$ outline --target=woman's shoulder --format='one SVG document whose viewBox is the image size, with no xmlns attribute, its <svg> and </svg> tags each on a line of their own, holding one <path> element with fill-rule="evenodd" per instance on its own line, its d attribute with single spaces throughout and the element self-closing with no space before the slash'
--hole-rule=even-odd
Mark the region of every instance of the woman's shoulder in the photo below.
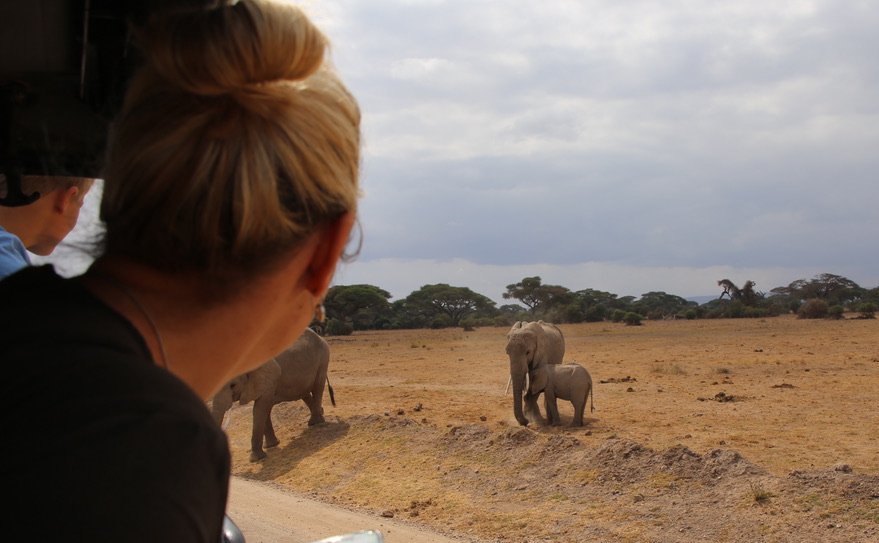
<svg viewBox="0 0 879 543">
<path fill-rule="evenodd" d="M 131 351 L 149 359 L 149 352 L 141 336 L 129 321 L 94 296 L 76 278 L 64 278 L 58 275 L 50 264 L 26 268 L 0 281 L 0 303 L 3 309 L 0 313 L 0 352 L 9 357 L 42 347 L 83 348 L 91 345 L 97 347 L 101 346 L 118 351 Z"/>
</svg>

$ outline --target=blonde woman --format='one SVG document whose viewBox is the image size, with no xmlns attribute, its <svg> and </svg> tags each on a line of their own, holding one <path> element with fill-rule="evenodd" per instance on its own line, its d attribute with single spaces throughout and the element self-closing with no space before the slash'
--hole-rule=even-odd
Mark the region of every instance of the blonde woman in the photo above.
<svg viewBox="0 0 879 543">
<path fill-rule="evenodd" d="M 212 419 L 204 403 L 229 379 L 253 369 L 292 343 L 310 322 L 327 289 L 355 221 L 359 156 L 359 111 L 356 102 L 326 61 L 327 40 L 302 12 L 288 4 L 261 0 L 241 0 L 153 17 L 136 34 L 145 62 L 130 82 L 124 104 L 114 124 L 105 169 L 101 217 L 107 227 L 103 252 L 84 276 L 63 280 L 49 267 L 29 268 L 0 282 L 0 356 L 6 369 L 0 418 L 4 436 L 1 480 L 13 504 L 3 529 L 35 541 L 220 541 L 230 468 L 230 455 L 225 435 Z"/>
</svg>

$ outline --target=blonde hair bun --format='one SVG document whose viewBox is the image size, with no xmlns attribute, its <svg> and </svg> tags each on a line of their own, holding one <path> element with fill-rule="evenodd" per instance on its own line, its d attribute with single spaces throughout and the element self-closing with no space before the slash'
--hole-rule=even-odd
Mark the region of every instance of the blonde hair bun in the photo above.
<svg viewBox="0 0 879 543">
<path fill-rule="evenodd" d="M 324 58 L 329 41 L 295 5 L 267 0 L 240 0 L 232 4 L 181 10 L 153 17 L 136 30 L 145 61 L 127 88 L 124 106 L 114 122 L 107 157 L 101 215 L 107 227 L 107 253 L 123 253 L 165 269 L 193 269 L 223 279 L 231 274 L 258 270 L 267 261 L 294 246 L 320 223 L 357 209 L 360 132 L 360 113 L 357 102 Z"/>
<path fill-rule="evenodd" d="M 207 9 L 179 11 L 153 18 L 139 31 L 139 39 L 148 64 L 164 81 L 192 94 L 209 96 L 250 90 L 261 84 L 289 80 L 295 81 L 307 78 L 321 66 L 327 44 L 325 36 L 294 5 L 268 0 L 240 0 L 232 4 Z"/>
</svg>

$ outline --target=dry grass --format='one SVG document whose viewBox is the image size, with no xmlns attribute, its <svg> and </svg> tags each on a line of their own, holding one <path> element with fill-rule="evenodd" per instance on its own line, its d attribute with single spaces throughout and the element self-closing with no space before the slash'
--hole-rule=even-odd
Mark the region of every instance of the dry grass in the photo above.
<svg viewBox="0 0 879 543">
<path fill-rule="evenodd" d="M 303 403 L 278 405 L 274 419 L 281 443 L 263 463 L 249 464 L 249 407 L 235 409 L 228 429 L 236 475 L 273 482 L 335 503 L 382 512 L 490 541 L 879 541 L 879 431 L 875 395 L 879 387 L 879 320 L 809 321 L 786 317 L 764 320 L 648 321 L 641 328 L 603 323 L 562 326 L 567 342 L 566 358 L 584 365 L 594 377 L 596 412 L 586 414 L 586 427 L 518 427 L 512 414 L 512 397 L 503 394 L 509 371 L 504 351 L 506 328 L 373 332 L 329 339 L 332 351 L 330 377 L 339 406 L 324 405 L 329 424 L 307 429 Z M 572 418 L 571 404 L 559 402 L 563 424 Z M 717 397 L 721 392 L 735 401 L 698 401 Z M 832 469 L 841 462 L 852 467 L 851 473 Z"/>
</svg>

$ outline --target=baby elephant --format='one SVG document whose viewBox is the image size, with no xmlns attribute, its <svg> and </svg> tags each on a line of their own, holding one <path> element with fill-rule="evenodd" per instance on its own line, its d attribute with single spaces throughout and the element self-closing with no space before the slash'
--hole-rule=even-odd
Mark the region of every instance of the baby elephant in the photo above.
<svg viewBox="0 0 879 543">
<path fill-rule="evenodd" d="M 572 402 L 575 411 L 571 426 L 583 426 L 583 417 L 587 398 L 591 395 L 590 402 L 591 411 L 594 411 L 594 396 L 592 379 L 588 371 L 577 363 L 565 363 L 567 364 L 546 365 L 547 377 L 543 391 L 548 424 L 557 425 L 561 423 L 557 405 L 558 398 Z M 531 394 L 539 394 L 540 391 L 531 389 Z M 531 379 L 532 383 L 541 381 L 535 379 Z"/>
</svg>

